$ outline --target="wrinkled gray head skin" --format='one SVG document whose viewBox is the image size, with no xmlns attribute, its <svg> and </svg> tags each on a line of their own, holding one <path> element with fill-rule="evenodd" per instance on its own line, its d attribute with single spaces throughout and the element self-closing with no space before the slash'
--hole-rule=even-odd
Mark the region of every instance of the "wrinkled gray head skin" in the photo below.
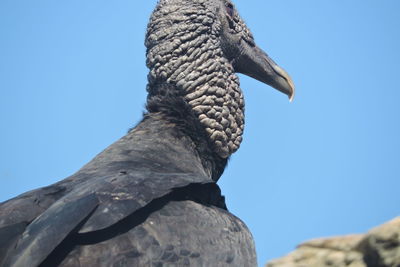
<svg viewBox="0 0 400 267">
<path fill-rule="evenodd" d="M 228 0 L 160 0 L 152 15 L 149 23 L 146 37 L 147 57 L 147 65 L 150 70 L 148 77 L 148 92 L 157 95 L 152 86 L 156 82 L 161 81 L 174 84 L 195 112 L 213 144 L 215 152 L 223 158 L 227 158 L 239 148 L 244 128 L 244 100 L 236 72 L 241 72 L 268 84 L 293 97 L 294 88 L 289 76 L 281 69 L 260 49 L 255 45 L 253 37 L 243 21 L 239 16 L 232 2 Z"/>
</svg>

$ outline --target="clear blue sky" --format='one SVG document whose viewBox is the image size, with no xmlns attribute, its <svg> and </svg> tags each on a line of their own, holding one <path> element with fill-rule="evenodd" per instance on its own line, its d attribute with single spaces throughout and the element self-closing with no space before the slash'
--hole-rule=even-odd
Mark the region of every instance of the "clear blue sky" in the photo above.
<svg viewBox="0 0 400 267">
<path fill-rule="evenodd" d="M 241 76 L 241 83 L 246 99 L 246 131 L 241 148 L 233 157 L 220 182 L 230 210 L 247 223 L 255 238 L 260 267 L 269 259 L 284 255 L 302 241 L 316 237 L 362 232 L 399 215 L 400 193 L 400 88 L 399 84 L 400 56 L 400 1 L 344 0 L 331 1 L 325 0 L 236 0 L 235 4 L 255 36 L 257 43 L 280 65 L 290 73 L 297 87 L 297 96 L 291 105 L 284 95 L 257 81 Z M 148 19 L 156 1 L 52 0 L 1 0 L 0 5 L 0 182 L 0 202 L 28 190 L 53 183 L 72 174 L 103 149 L 121 136 L 140 119 L 144 108 L 146 77 L 144 35 Z"/>
</svg>

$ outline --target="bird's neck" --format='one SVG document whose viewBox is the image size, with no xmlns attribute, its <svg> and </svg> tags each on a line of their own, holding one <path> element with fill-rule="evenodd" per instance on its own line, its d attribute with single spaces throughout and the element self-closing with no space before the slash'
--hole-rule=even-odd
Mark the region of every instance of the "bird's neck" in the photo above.
<svg viewBox="0 0 400 267">
<path fill-rule="evenodd" d="M 215 18 L 211 17 L 210 13 L 197 11 L 197 15 L 193 18 L 193 10 L 189 5 L 186 17 L 185 11 L 179 10 L 179 16 L 174 16 L 174 11 L 166 15 L 154 13 L 149 25 L 146 41 L 147 51 L 147 65 L 150 70 L 148 77 L 149 82 L 147 87 L 150 99 L 155 96 L 164 97 L 167 93 L 181 96 L 189 106 L 202 126 L 207 138 L 210 142 L 214 151 L 222 158 L 227 158 L 239 148 L 244 128 L 244 102 L 242 93 L 239 86 L 239 80 L 231 64 L 226 58 L 221 48 L 219 35 L 220 27 Z M 173 92 L 160 91 L 159 83 L 171 84 Z M 171 21 L 175 22 L 171 26 Z"/>
<path fill-rule="evenodd" d="M 175 94 L 170 94 L 177 91 L 172 88 L 172 85 L 165 83 L 160 84 L 154 85 L 159 90 L 165 92 L 165 94 L 152 96 L 148 98 L 146 107 L 148 111 L 142 123 L 146 121 L 157 121 L 160 126 L 165 130 L 167 129 L 173 136 L 174 140 L 181 140 L 178 142 L 186 142 L 184 146 L 190 151 L 194 152 L 200 160 L 203 167 L 213 180 L 217 181 L 222 174 L 227 164 L 228 158 L 221 157 L 218 153 L 215 152 L 214 145 L 208 136 L 206 131 L 192 108 L 182 96 Z"/>
</svg>

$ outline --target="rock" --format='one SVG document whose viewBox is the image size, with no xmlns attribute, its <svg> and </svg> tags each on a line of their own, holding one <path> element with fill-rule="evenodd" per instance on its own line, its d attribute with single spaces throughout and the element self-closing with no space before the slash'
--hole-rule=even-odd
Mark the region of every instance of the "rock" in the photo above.
<svg viewBox="0 0 400 267">
<path fill-rule="evenodd" d="M 286 256 L 272 261 L 265 266 L 268 267 L 400 267 L 400 216 L 391 221 L 378 227 L 373 229 L 366 234 L 352 235 L 337 237 L 316 239 L 304 243 L 298 246 L 297 249 Z"/>
<path fill-rule="evenodd" d="M 285 257 L 275 260 L 266 265 L 269 267 L 283 267 L 281 266 L 290 267 L 323 267 L 327 266 L 332 267 L 340 267 L 344 266 L 355 267 L 366 267 L 363 260 L 363 255 L 356 249 L 365 236 L 362 235 L 349 235 L 349 236 L 329 238 L 312 240 L 299 245 L 296 250 Z"/>
<path fill-rule="evenodd" d="M 366 236 L 361 245 L 361 249 L 363 250 L 365 261 L 368 262 L 368 266 L 384 267 L 388 266 L 393 267 L 400 267 L 400 217 L 397 218 L 387 223 L 377 227 L 371 230 Z"/>
</svg>

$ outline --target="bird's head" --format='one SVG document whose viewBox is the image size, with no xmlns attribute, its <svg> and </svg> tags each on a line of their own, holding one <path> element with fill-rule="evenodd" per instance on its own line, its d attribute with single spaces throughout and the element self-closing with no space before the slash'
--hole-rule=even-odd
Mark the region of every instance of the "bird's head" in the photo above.
<svg viewBox="0 0 400 267">
<path fill-rule="evenodd" d="M 221 32 L 221 43 L 224 53 L 231 61 L 236 72 L 247 75 L 269 85 L 287 95 L 291 101 L 293 100 L 295 91 L 294 84 L 289 75 L 280 67 L 261 49 L 256 45 L 253 36 L 238 13 L 231 0 L 218 0 L 213 2 L 219 3 L 218 12 L 222 27 Z"/>
<path fill-rule="evenodd" d="M 264 52 L 256 46 L 252 35 L 230 0 L 160 0 L 152 15 L 149 23 L 146 37 L 147 57 L 147 65 L 150 70 L 148 77 L 149 82 L 148 87 L 149 96 L 160 95 L 154 83 L 163 82 L 172 84 L 191 106 L 207 133 L 214 146 L 214 150 L 219 156 L 226 158 L 238 149 L 241 142 L 244 126 L 244 101 L 236 73 L 242 73 L 269 85 L 284 93 L 293 99 L 294 93 L 294 85 L 288 74 L 281 68 Z"/>
</svg>

